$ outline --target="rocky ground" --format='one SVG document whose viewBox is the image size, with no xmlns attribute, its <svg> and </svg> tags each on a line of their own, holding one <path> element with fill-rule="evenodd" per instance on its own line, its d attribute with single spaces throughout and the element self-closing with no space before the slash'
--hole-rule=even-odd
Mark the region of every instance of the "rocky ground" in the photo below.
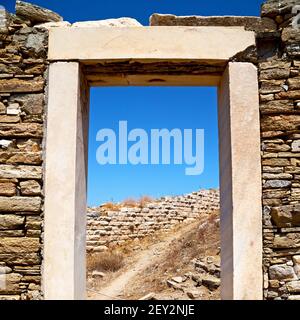
<svg viewBox="0 0 300 320">
<path fill-rule="evenodd" d="M 220 298 L 220 261 L 219 216 L 216 212 L 202 217 L 198 220 L 191 223 L 185 223 L 179 226 L 174 230 L 166 234 L 158 234 L 143 240 L 138 244 L 131 244 L 127 247 L 119 248 L 118 253 L 122 252 L 124 259 L 123 266 L 116 272 L 104 271 L 99 268 L 89 269 L 88 275 L 88 293 L 89 299 L 97 300 L 116 299 L 134 300 L 139 299 L 176 300 L 194 299 L 199 300 L 215 300 Z"/>
</svg>

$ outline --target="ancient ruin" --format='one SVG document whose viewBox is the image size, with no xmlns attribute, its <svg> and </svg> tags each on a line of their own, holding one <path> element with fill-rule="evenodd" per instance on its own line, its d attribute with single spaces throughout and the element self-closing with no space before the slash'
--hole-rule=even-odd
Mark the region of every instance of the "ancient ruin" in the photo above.
<svg viewBox="0 0 300 320">
<path fill-rule="evenodd" d="M 142 27 L 136 20 L 127 19 L 77 23 L 72 25 L 55 13 L 21 1 L 16 2 L 16 14 L 9 13 L 0 6 L 0 280 L 5 278 L 6 286 L 0 286 L 0 299 L 85 299 L 85 239 L 86 217 L 85 213 L 86 145 L 84 141 L 86 136 L 88 107 L 88 90 L 89 86 L 114 85 L 219 85 L 220 164 L 221 170 L 220 198 L 221 202 L 221 261 L 222 295 L 223 299 L 277 299 L 300 300 L 300 36 L 299 15 L 295 7 L 300 0 L 268 0 L 263 4 L 260 17 L 180 17 L 156 14 L 150 17 L 150 27 Z M 125 35 L 136 46 L 127 46 L 120 40 Z M 57 131 L 70 142 L 67 148 L 64 139 L 57 139 Z M 181 43 L 180 49 L 174 50 L 175 39 Z M 60 286 L 55 285 L 59 278 Z M 62 81 L 67 87 L 62 88 Z"/>
<path fill-rule="evenodd" d="M 168 231 L 180 222 L 184 222 L 196 220 L 200 216 L 208 214 L 219 209 L 219 190 L 203 190 L 182 196 L 172 197 L 164 197 L 160 199 L 140 203 L 135 206 L 123 205 L 118 207 L 105 204 L 97 208 L 89 208 L 87 218 L 87 252 L 99 252 L 104 251 L 110 246 L 120 245 L 128 240 L 137 238 L 141 239 L 158 231 Z"/>
</svg>

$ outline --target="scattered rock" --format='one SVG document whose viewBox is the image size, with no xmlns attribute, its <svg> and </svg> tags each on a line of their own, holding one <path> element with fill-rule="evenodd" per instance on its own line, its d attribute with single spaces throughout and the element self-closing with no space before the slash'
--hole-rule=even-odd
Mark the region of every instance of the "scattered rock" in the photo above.
<svg viewBox="0 0 300 320">
<path fill-rule="evenodd" d="M 202 284 L 210 290 L 212 291 L 217 289 L 217 287 L 218 289 L 221 283 L 221 280 L 218 278 L 213 277 L 209 276 L 207 276 L 202 279 Z"/>
<path fill-rule="evenodd" d="M 155 297 L 155 293 L 152 292 L 148 294 L 139 299 L 140 300 L 156 300 Z"/>
<path fill-rule="evenodd" d="M 199 298 L 201 296 L 201 292 L 200 292 L 197 290 L 190 290 L 186 292 L 186 293 L 189 298 L 193 300 Z"/>
<path fill-rule="evenodd" d="M 175 277 L 174 276 L 171 280 L 177 283 L 182 283 L 184 281 L 183 277 L 179 276 Z"/>
<path fill-rule="evenodd" d="M 106 274 L 102 272 L 96 270 L 92 272 L 92 277 L 95 278 L 104 278 Z"/>
</svg>

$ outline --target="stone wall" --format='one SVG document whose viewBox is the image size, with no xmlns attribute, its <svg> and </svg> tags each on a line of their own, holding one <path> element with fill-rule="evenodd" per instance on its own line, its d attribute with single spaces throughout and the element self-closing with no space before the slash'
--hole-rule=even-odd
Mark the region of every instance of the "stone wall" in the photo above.
<svg viewBox="0 0 300 320">
<path fill-rule="evenodd" d="M 45 100 L 47 80 L 47 33 L 45 29 L 39 28 L 37 24 L 59 19 L 57 15 L 51 16 L 51 12 L 24 5 L 17 2 L 17 15 L 7 13 L 4 9 L 0 7 L 0 299 L 41 299 L 42 232 L 43 210 L 43 142 L 45 127 Z"/>
<path fill-rule="evenodd" d="M 294 4 L 300 4 L 298 0 L 290 1 L 280 1 L 280 7 L 277 1 L 268 1 L 262 8 L 262 16 L 272 18 L 277 24 L 277 30 L 261 35 L 258 39 L 261 125 L 261 139 L 263 174 L 262 181 L 263 185 L 264 263 L 265 280 L 264 287 L 265 299 L 279 299 L 300 300 L 300 129 L 300 28 L 293 28 L 291 24 L 293 19 L 292 8 Z"/>
<path fill-rule="evenodd" d="M 56 13 L 17 1 L 16 14 L 9 14 L 0 6 L 0 299 L 41 299 L 41 278 L 43 222 L 43 164 L 44 160 L 43 143 L 46 121 L 46 113 L 45 100 L 47 76 L 47 31 L 44 22 L 66 24 Z M 257 47 L 252 46 L 231 59 L 234 61 L 255 63 L 259 70 L 260 93 L 263 203 L 262 213 L 264 241 L 264 298 L 269 299 L 300 299 L 300 33 L 292 9 L 300 0 L 269 0 L 262 6 L 262 17 L 182 17 L 155 15 L 151 17 L 151 25 L 228 26 L 244 26 L 248 30 L 255 30 L 257 37 Z M 164 210 L 163 208 L 144 208 L 110 213 L 105 216 L 98 216 L 97 227 L 101 226 L 101 242 L 96 231 L 89 232 L 89 245 L 96 245 L 100 251 L 110 240 L 110 232 L 118 230 L 123 241 L 131 237 L 139 237 L 157 227 L 149 213 Z M 125 216 L 129 223 L 137 217 L 143 219 L 141 213 L 148 215 L 146 220 L 132 229 L 131 225 L 109 225 L 116 218 L 123 220 Z M 168 228 L 168 224 L 185 218 L 169 212 L 159 227 Z M 6 290 L 1 285 L 6 278 Z M 183 211 L 188 215 L 190 210 L 186 207 Z M 179 205 L 187 206 L 184 202 Z"/>
<path fill-rule="evenodd" d="M 96 208 L 88 209 L 87 230 L 87 252 L 100 252 L 105 250 L 110 246 L 119 245 L 129 240 L 139 239 L 152 234 L 158 231 L 167 231 L 179 223 L 196 219 L 201 215 L 208 214 L 219 209 L 219 191 L 213 189 L 209 190 L 203 190 L 182 196 L 170 197 L 166 197 L 135 207 L 125 207 L 108 209 L 107 204 Z"/>
</svg>

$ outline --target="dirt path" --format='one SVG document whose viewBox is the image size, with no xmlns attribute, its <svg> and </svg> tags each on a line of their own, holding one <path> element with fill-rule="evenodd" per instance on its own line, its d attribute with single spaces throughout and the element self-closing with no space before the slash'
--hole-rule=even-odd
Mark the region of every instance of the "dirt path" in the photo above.
<svg viewBox="0 0 300 320">
<path fill-rule="evenodd" d="M 168 235 L 162 240 L 158 243 L 155 243 L 145 250 L 139 253 L 134 263 L 133 263 L 121 274 L 110 282 L 107 286 L 103 287 L 98 291 L 97 289 L 88 292 L 89 300 L 104 300 L 119 299 L 124 294 L 127 283 L 128 284 L 141 272 L 156 261 L 159 262 L 160 258 L 168 249 L 173 240 L 179 239 L 187 232 L 193 228 L 195 228 L 196 223 L 191 223 Z"/>
</svg>

